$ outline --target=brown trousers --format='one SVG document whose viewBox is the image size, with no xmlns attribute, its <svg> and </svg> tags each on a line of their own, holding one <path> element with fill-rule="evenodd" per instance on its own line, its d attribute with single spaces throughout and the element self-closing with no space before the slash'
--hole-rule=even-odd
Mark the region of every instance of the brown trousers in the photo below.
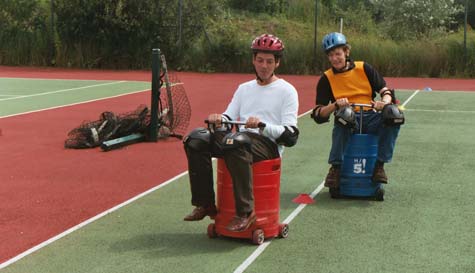
<svg viewBox="0 0 475 273">
<path fill-rule="evenodd" d="M 280 156 L 278 150 L 277 145 L 268 138 L 264 136 L 253 133 L 245 132 L 251 139 L 251 147 L 250 152 L 246 147 L 241 147 L 233 149 L 222 149 L 222 139 L 229 132 L 224 132 L 216 131 L 213 135 L 208 149 L 198 151 L 190 148 L 185 145 L 185 150 L 188 161 L 190 183 L 192 198 L 191 203 L 195 206 L 209 206 L 215 203 L 214 180 L 213 181 L 212 157 L 216 157 L 223 158 L 232 178 L 236 211 L 237 215 L 242 216 L 252 211 L 254 206 L 253 187 L 252 164 L 261 161 L 276 158 Z"/>
</svg>

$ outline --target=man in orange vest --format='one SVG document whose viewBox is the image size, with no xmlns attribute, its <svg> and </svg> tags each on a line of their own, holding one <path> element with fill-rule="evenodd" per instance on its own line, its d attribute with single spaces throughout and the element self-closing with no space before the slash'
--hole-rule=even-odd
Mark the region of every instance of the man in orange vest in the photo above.
<svg viewBox="0 0 475 273">
<path fill-rule="evenodd" d="M 372 178 L 373 182 L 387 183 L 388 179 L 384 169 L 384 163 L 390 162 L 392 158 L 396 140 L 401 124 L 400 113 L 395 103 L 395 95 L 394 90 L 387 87 L 384 79 L 372 66 L 367 63 L 350 59 L 350 46 L 347 42 L 346 37 L 340 33 L 334 32 L 325 36 L 323 40 L 323 48 L 332 67 L 324 72 L 317 85 L 316 106 L 313 110 L 311 116 L 317 124 L 328 122 L 332 113 L 343 115 L 343 120 L 348 119 L 346 124 L 342 124 L 335 118 L 332 136 L 332 144 L 328 162 L 331 166 L 325 180 L 325 186 L 331 188 L 339 188 L 340 169 L 343 159 L 343 154 L 350 137 L 358 122 L 355 118 L 351 103 L 373 104 L 373 109 L 366 108 L 363 117 L 363 129 L 366 133 L 378 135 L 379 139 L 377 160 Z"/>
</svg>

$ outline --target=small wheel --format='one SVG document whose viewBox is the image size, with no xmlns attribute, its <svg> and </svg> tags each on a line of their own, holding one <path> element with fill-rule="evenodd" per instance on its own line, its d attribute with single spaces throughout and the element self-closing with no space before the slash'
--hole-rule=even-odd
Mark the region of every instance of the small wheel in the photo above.
<svg viewBox="0 0 475 273">
<path fill-rule="evenodd" d="M 279 234 L 280 238 L 286 238 L 288 237 L 289 229 L 289 225 L 287 224 L 280 224 L 279 227 Z"/>
<path fill-rule="evenodd" d="M 376 191 L 375 196 L 375 200 L 380 201 L 384 201 L 384 195 L 385 193 L 384 189 L 380 188 L 379 187 Z"/>
<path fill-rule="evenodd" d="M 261 229 L 257 229 L 253 231 L 252 236 L 252 242 L 257 245 L 261 245 L 264 242 L 265 238 L 264 231 Z"/>
<path fill-rule="evenodd" d="M 209 224 L 207 230 L 207 234 L 209 238 L 214 238 L 218 237 L 218 235 L 216 231 L 216 227 L 215 224 Z"/>
<path fill-rule="evenodd" d="M 331 198 L 338 199 L 336 198 L 340 198 L 340 191 L 339 187 L 335 188 L 329 188 L 329 192 L 331 196 Z"/>
</svg>

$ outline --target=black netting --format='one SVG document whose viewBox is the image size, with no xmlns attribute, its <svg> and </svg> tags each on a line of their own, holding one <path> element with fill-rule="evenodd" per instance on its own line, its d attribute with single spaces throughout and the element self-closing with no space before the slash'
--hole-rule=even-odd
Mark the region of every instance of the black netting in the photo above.
<svg viewBox="0 0 475 273">
<path fill-rule="evenodd" d="M 191 116 L 191 108 L 185 91 L 184 84 L 180 82 L 174 73 L 168 73 L 169 81 L 169 91 L 166 86 L 162 87 L 160 99 L 162 104 L 161 117 L 158 119 L 162 121 L 163 126 L 168 128 L 172 136 L 180 137 L 184 135 L 188 128 Z"/>
<path fill-rule="evenodd" d="M 135 133 L 146 133 L 148 126 L 146 117 L 149 113 L 148 107 L 144 105 L 140 105 L 136 110 L 131 112 L 125 113 L 119 115 L 119 126 L 115 135 L 114 134 L 114 138 L 126 136 Z"/>
<path fill-rule="evenodd" d="M 100 116 L 99 120 L 93 121 L 85 121 L 78 127 L 70 131 L 64 145 L 67 148 L 91 148 L 100 146 L 105 141 L 122 137 L 138 133 L 143 134 L 146 139 L 149 135 L 151 115 L 151 111 L 145 105 L 141 105 L 133 111 L 124 113 L 117 115 L 111 112 L 103 112 Z M 180 82 L 174 73 L 163 73 L 160 77 L 160 81 L 161 87 L 159 101 L 157 106 L 158 120 L 157 128 L 158 132 L 158 138 L 163 139 L 171 136 L 181 138 L 186 133 L 191 117 L 191 108 L 185 91 L 184 84 Z"/>
<path fill-rule="evenodd" d="M 111 112 L 103 112 L 100 116 L 99 120 L 93 121 L 85 121 L 78 127 L 70 131 L 64 145 L 67 148 L 78 148 L 76 149 L 98 147 L 105 141 L 128 135 L 135 133 L 145 133 L 148 127 L 146 123 L 146 117 L 149 111 L 145 105 L 141 105 L 134 111 L 116 115 Z"/>
</svg>

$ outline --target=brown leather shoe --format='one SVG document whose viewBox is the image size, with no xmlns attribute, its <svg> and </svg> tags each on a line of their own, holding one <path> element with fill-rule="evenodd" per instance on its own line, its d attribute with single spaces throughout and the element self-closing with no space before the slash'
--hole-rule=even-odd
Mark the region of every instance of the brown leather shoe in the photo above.
<svg viewBox="0 0 475 273">
<path fill-rule="evenodd" d="M 203 207 L 199 206 L 194 209 L 189 215 L 185 216 L 184 221 L 197 221 L 201 220 L 205 217 L 208 216 L 212 219 L 214 219 L 217 214 L 217 211 L 216 206 L 213 205 L 208 207 Z"/>
<path fill-rule="evenodd" d="M 375 168 L 374 169 L 372 180 L 376 183 L 383 183 L 387 184 L 388 183 L 388 179 L 383 166 L 381 165 L 376 164 Z"/>
<path fill-rule="evenodd" d="M 333 166 L 331 167 L 330 167 L 329 171 L 325 179 L 324 187 L 334 188 L 337 188 L 339 185 L 340 173 L 340 169 L 337 167 Z"/>
<path fill-rule="evenodd" d="M 241 216 L 235 216 L 233 220 L 226 226 L 226 229 L 230 231 L 237 232 L 244 231 L 250 227 L 256 220 L 256 216 L 254 211 L 249 214 L 249 216 L 239 217 Z"/>
</svg>

